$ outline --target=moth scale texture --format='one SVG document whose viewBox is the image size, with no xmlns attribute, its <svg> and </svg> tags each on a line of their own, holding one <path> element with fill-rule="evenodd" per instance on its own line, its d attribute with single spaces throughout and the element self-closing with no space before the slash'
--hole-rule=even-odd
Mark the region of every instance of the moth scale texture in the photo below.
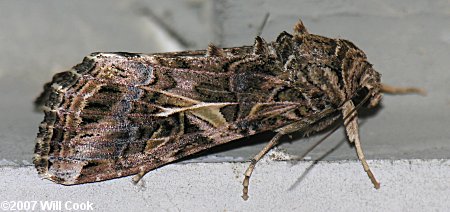
<svg viewBox="0 0 450 212">
<path fill-rule="evenodd" d="M 308 135 L 323 130 L 340 119 L 344 119 L 346 131 L 350 142 L 355 143 L 358 155 L 375 186 L 380 186 L 371 173 L 360 149 L 356 106 L 373 107 L 380 103 L 382 85 L 380 81 L 380 75 L 367 60 L 366 55 L 351 42 L 343 39 L 333 39 L 309 33 L 300 20 L 295 26 L 293 34 L 282 32 L 274 42 L 268 42 L 257 36 L 253 45 L 230 48 L 220 48 L 211 44 L 206 50 L 148 54 L 117 52 L 112 53 L 100 52 L 87 55 L 82 62 L 67 71 L 54 75 L 52 81 L 44 85 L 44 90 L 34 103 L 45 112 L 45 117 L 39 127 L 33 161 L 40 176 L 60 184 L 69 185 L 97 182 L 136 174 L 134 180 L 138 181 L 145 173 L 169 163 L 215 146 L 263 132 L 270 131 L 278 133 L 268 146 L 254 159 L 245 177 L 243 197 L 247 195 L 249 178 L 256 162 L 272 147 L 278 143 L 278 139 L 283 135 L 298 131 Z"/>
</svg>

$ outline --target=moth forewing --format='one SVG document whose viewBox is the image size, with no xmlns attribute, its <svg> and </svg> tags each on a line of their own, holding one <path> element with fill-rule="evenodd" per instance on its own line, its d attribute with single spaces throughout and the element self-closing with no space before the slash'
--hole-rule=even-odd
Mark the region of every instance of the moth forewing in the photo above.
<svg viewBox="0 0 450 212">
<path fill-rule="evenodd" d="M 36 101 L 37 106 L 44 108 L 45 117 L 39 127 L 33 162 L 41 176 L 61 184 L 70 185 L 95 182 L 136 174 L 134 180 L 138 181 L 145 173 L 171 162 L 221 144 L 266 131 L 275 131 L 276 135 L 254 159 L 244 175 L 244 198 L 248 197 L 247 192 L 251 173 L 257 162 L 271 148 L 276 145 L 282 135 L 297 131 L 309 134 L 325 129 L 340 117 L 355 113 L 355 118 L 346 120 L 346 130 L 350 140 L 355 143 L 358 156 L 375 185 L 376 181 L 366 163 L 360 147 L 355 106 L 360 90 L 366 90 L 369 106 L 376 106 L 381 98 L 380 90 L 410 92 L 381 86 L 380 76 L 367 61 L 365 54 L 352 43 L 345 40 L 328 38 L 308 33 L 300 20 L 295 26 L 293 35 L 283 31 L 274 42 L 267 42 L 258 36 L 253 46 L 222 48 L 210 44 L 207 50 L 151 54 L 141 54 L 121 52 L 111 53 L 94 53 L 88 56 L 71 70 L 57 74 L 44 87 L 44 91 Z"/>
</svg>

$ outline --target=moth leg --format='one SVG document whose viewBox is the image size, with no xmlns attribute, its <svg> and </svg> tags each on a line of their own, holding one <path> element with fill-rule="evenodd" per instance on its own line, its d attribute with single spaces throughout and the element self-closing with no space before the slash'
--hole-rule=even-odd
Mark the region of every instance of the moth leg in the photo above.
<svg viewBox="0 0 450 212">
<path fill-rule="evenodd" d="M 426 95 L 426 91 L 423 89 L 415 87 L 397 87 L 384 84 L 381 84 L 381 91 L 382 93 L 395 94 L 405 94 L 414 93 L 422 95 Z"/>
<path fill-rule="evenodd" d="M 137 184 L 143 177 L 146 173 L 147 173 L 149 172 L 141 168 L 139 173 L 132 177 L 134 178 L 132 178 L 133 184 Z"/>
<path fill-rule="evenodd" d="M 281 133 L 277 133 L 263 149 L 251 160 L 251 162 L 246 171 L 244 174 L 245 177 L 243 183 L 243 193 L 242 197 L 245 201 L 246 200 L 250 197 L 248 195 L 248 190 L 249 182 L 251 175 L 258 161 L 273 147 L 278 144 L 279 139 L 280 139 L 283 134 Z"/>
<path fill-rule="evenodd" d="M 357 155 L 362 164 L 363 167 L 365 171 L 374 185 L 375 188 L 378 189 L 380 188 L 380 184 L 376 179 L 374 175 L 370 169 L 365 158 L 361 145 L 359 135 L 358 119 L 356 111 L 354 109 L 355 107 L 352 101 L 348 101 L 343 105 L 342 109 L 343 117 L 348 117 L 344 122 L 344 124 L 346 131 L 347 136 L 350 142 L 350 143 L 354 143 Z M 350 113 L 353 111 L 352 115 Z"/>
</svg>

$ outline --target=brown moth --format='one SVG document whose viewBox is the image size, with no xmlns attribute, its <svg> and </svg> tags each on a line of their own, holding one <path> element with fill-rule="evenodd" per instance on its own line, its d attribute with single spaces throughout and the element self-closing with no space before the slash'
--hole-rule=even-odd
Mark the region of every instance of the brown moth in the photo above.
<svg viewBox="0 0 450 212">
<path fill-rule="evenodd" d="M 39 128 L 33 161 L 38 172 L 42 177 L 64 185 L 69 185 L 96 182 L 131 175 L 136 175 L 133 179 L 136 183 L 145 173 L 171 162 L 218 145 L 266 131 L 276 132 L 275 136 L 263 150 L 253 159 L 245 174 L 243 199 L 247 199 L 249 179 L 256 164 L 278 141 L 281 136 L 298 131 L 308 134 L 323 130 L 341 118 L 350 142 L 355 144 L 357 155 L 375 187 L 379 189 L 379 184 L 369 168 L 362 151 L 359 138 L 356 105 L 374 107 L 381 101 L 381 91 L 397 93 L 421 92 L 414 88 L 397 88 L 381 85 L 380 75 L 367 60 L 366 55 L 350 41 L 325 37 L 308 33 L 301 20 L 295 26 L 293 35 L 283 31 L 274 42 L 267 43 L 260 37 L 256 37 L 254 45 L 224 49 L 211 45 L 205 50 L 155 54 L 115 53 L 94 53 L 84 58 L 83 62 L 68 71 L 56 74 L 51 81 L 44 86 L 44 91 L 36 101 L 37 106 L 43 108 L 45 117 Z"/>
</svg>

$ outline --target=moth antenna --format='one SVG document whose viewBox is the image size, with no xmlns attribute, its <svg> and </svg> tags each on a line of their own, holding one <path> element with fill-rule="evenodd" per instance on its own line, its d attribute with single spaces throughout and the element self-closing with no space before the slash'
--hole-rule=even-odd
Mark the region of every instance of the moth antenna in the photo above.
<svg viewBox="0 0 450 212">
<path fill-rule="evenodd" d="M 226 56 L 224 51 L 223 49 L 218 47 L 211 43 L 208 46 L 206 56 L 211 57 L 222 57 Z"/>
<path fill-rule="evenodd" d="M 299 19 L 297 23 L 294 26 L 294 35 L 296 35 L 309 34 L 306 28 L 301 20 Z"/>
<path fill-rule="evenodd" d="M 266 41 L 261 37 L 259 36 L 258 35 L 255 39 L 254 47 L 253 52 L 253 54 L 259 55 L 263 55 L 268 53 L 269 52 Z"/>
<path fill-rule="evenodd" d="M 267 12 L 264 17 L 263 21 L 258 29 L 257 34 L 257 36 L 261 36 L 263 30 L 267 22 L 270 15 L 271 14 Z"/>
</svg>

